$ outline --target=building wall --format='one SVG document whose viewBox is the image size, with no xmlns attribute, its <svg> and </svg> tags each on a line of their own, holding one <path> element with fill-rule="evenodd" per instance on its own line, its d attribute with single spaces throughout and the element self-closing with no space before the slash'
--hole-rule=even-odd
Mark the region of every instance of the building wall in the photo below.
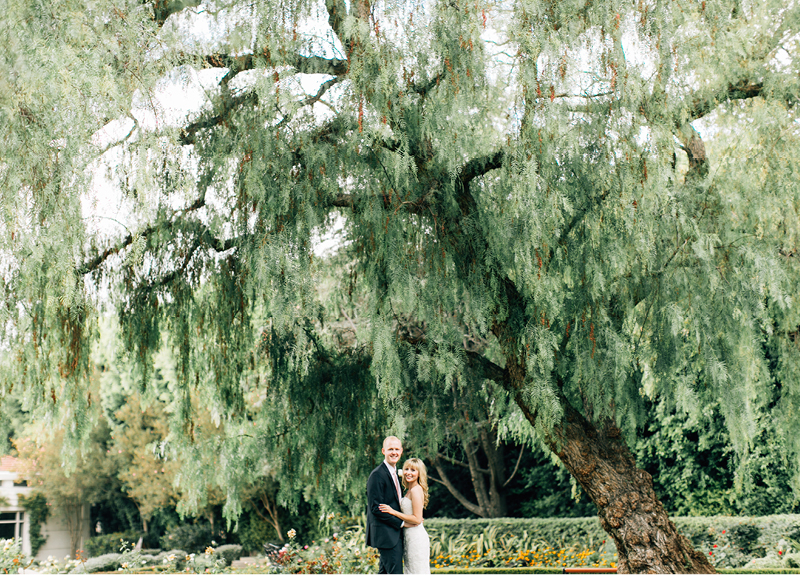
<svg viewBox="0 0 800 575">
<path fill-rule="evenodd" d="M 37 559 L 45 559 L 49 556 L 62 560 L 69 555 L 71 559 L 71 544 L 70 533 L 63 513 L 58 509 L 51 509 L 51 512 L 45 525 L 42 526 L 42 535 L 46 537 L 46 542 L 40 549 L 37 554 Z M 90 508 L 87 504 L 83 510 L 83 519 L 81 527 L 80 541 L 78 545 L 78 549 L 83 549 L 85 540 L 86 542 L 90 536 Z"/>
<path fill-rule="evenodd" d="M 70 555 L 71 549 L 70 534 L 62 511 L 51 507 L 50 515 L 46 523 L 42 527 L 42 535 L 48 539 L 37 554 L 36 559 L 45 559 L 49 556 L 61 560 Z M 18 496 L 30 494 L 31 488 L 13 483 L 17 478 L 17 473 L 9 471 L 0 471 L 0 497 L 6 500 L 7 504 L 0 503 L 0 513 L 7 513 L 20 512 L 24 513 L 22 529 L 22 550 L 24 554 L 30 555 L 30 539 L 29 535 L 30 523 L 28 514 L 19 503 Z M 83 511 L 83 519 L 81 526 L 81 537 L 79 548 L 83 547 L 84 542 L 90 537 L 90 508 L 87 504 Z"/>
</svg>

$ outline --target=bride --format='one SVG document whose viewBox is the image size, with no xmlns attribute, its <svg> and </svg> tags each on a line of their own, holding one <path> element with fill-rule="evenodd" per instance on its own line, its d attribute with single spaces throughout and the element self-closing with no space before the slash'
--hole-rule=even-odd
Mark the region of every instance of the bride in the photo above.
<svg viewBox="0 0 800 575">
<path fill-rule="evenodd" d="M 421 459 L 411 458 L 406 461 L 403 466 L 402 482 L 407 491 L 400 503 L 401 513 L 384 504 L 380 505 L 380 511 L 394 515 L 404 521 L 404 555 L 403 560 L 404 574 L 430 574 L 429 556 L 430 552 L 430 544 L 429 537 L 423 525 L 423 508 L 427 507 L 429 499 L 426 467 Z"/>
</svg>

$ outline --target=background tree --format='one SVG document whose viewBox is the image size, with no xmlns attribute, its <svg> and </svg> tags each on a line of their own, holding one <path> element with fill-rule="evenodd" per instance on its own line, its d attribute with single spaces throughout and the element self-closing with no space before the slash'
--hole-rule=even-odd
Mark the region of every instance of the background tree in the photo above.
<svg viewBox="0 0 800 575">
<path fill-rule="evenodd" d="M 413 386 L 487 390 L 506 416 L 502 424 L 525 441 L 535 435 L 557 456 L 597 507 L 601 523 L 617 544 L 620 572 L 698 572 L 713 568 L 675 529 L 627 445 L 644 419 L 646 400 L 673 401 L 700 409 L 703 399 L 718 399 L 732 443 L 745 461 L 770 382 L 770 363 L 781 383 L 775 417 L 794 465 L 800 446 L 796 414 L 798 349 L 785 334 L 797 333 L 797 91 L 797 4 L 775 0 L 746 4 L 733 0 L 622 3 L 612 0 L 583 3 L 530 0 L 494 4 L 464 0 L 417 4 L 298 0 L 254 5 L 136 2 L 63 0 L 47 7 L 12 1 L 2 16 L 0 110 L 4 131 L 1 164 L 3 345 L 15 350 L 4 359 L 3 392 L 16 384 L 44 411 L 72 414 L 74 437 L 86 433 L 88 353 L 100 287 L 111 284 L 127 350 L 145 386 L 164 332 L 177 357 L 174 449 L 194 449 L 192 389 L 226 425 L 213 446 L 224 460 L 247 465 L 264 449 L 280 453 L 281 499 L 291 505 L 293 487 L 308 483 L 322 504 L 360 497 L 363 478 L 386 431 L 406 435 Z M 112 186 L 121 192 L 129 216 L 106 238 L 82 219 L 94 159 L 111 146 Z M 328 264 L 341 266 L 337 292 L 355 296 L 368 332 L 344 349 L 324 336 L 330 307 L 321 302 L 317 273 Z M 159 89 L 170 81 L 203 87 L 200 103 L 184 121 L 160 112 Z M 340 256 L 320 262 L 313 250 L 318 233 L 342 225 Z M 238 491 L 247 474 L 226 475 L 228 518 L 242 512 Z M 497 357 L 463 348 L 464 333 L 477 333 L 498 348 Z M 724 131 L 742 136 L 713 148 L 705 144 Z M 410 317 L 425 331 L 410 338 L 401 329 Z M 193 35 L 203 22 L 214 34 Z"/>
<path fill-rule="evenodd" d="M 135 502 L 141 518 L 141 529 L 147 535 L 149 522 L 154 513 L 163 508 L 176 507 L 181 496 L 174 485 L 182 463 L 174 459 L 163 459 L 158 456 L 158 447 L 168 436 L 168 419 L 163 406 L 156 402 L 144 409 L 136 397 L 132 396 L 115 414 L 121 424 L 114 433 L 112 448 L 113 456 L 120 459 L 118 476 L 121 482 L 123 491 Z"/>
<path fill-rule="evenodd" d="M 76 557 L 83 536 L 82 526 L 88 518 L 89 507 L 105 498 L 109 487 L 117 485 L 115 480 L 116 468 L 112 458 L 107 456 L 111 441 L 109 428 L 101 418 L 95 427 L 85 450 L 64 452 L 63 430 L 54 430 L 51 435 L 41 424 L 32 424 L 25 435 L 14 441 L 20 458 L 19 474 L 36 493 L 41 493 L 52 506 L 61 514 L 69 532 L 72 557 Z"/>
</svg>

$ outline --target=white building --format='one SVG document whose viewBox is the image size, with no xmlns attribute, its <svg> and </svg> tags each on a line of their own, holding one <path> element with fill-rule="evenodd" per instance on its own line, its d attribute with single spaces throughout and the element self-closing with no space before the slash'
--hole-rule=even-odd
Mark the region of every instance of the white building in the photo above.
<svg viewBox="0 0 800 575">
<path fill-rule="evenodd" d="M 17 461 L 14 457 L 5 456 L 0 459 L 0 539 L 21 538 L 23 554 L 30 555 L 31 550 L 29 533 L 30 525 L 28 514 L 19 502 L 19 495 L 27 495 L 33 490 L 19 479 L 16 471 Z M 36 559 L 46 559 L 49 555 L 61 560 L 71 554 L 70 543 L 70 533 L 63 516 L 56 507 L 51 509 L 47 522 L 41 527 L 41 534 L 47 539 L 36 555 Z M 83 548 L 83 544 L 90 536 L 90 512 L 88 504 L 82 516 L 86 518 L 80 528 L 80 541 L 79 548 Z"/>
</svg>

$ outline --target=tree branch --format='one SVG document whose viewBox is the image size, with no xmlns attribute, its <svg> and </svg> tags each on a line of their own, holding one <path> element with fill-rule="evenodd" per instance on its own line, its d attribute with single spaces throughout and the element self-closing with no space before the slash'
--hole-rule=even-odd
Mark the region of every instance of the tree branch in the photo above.
<svg viewBox="0 0 800 575">
<path fill-rule="evenodd" d="M 681 148 L 687 153 L 689 164 L 689 169 L 687 173 L 687 177 L 697 176 L 702 177 L 708 174 L 708 160 L 703 140 L 698 132 L 690 123 L 686 123 L 678 130 L 677 134 L 682 143 Z"/>
<path fill-rule="evenodd" d="M 326 0 L 325 4 L 328 15 L 328 22 L 334 32 L 349 54 L 352 48 L 350 44 L 349 37 L 346 35 L 344 23 L 347 17 L 347 8 L 344 0 Z"/>
<path fill-rule="evenodd" d="M 504 151 L 500 150 L 490 155 L 474 158 L 468 161 L 463 167 L 460 174 L 461 183 L 466 187 L 474 179 L 487 173 L 492 170 L 501 168 L 505 155 Z"/>
<path fill-rule="evenodd" d="M 693 101 L 689 111 L 689 122 L 702 118 L 715 110 L 721 102 L 749 99 L 754 98 L 761 95 L 763 91 L 763 83 L 744 78 L 735 84 L 729 84 L 727 88 L 716 94 L 714 98 L 704 100 L 696 99 Z M 676 121 L 676 127 L 680 128 L 682 122 Z"/>
<path fill-rule="evenodd" d="M 437 459 L 433 459 L 433 465 L 439 474 L 441 483 L 445 485 L 449 492 L 466 508 L 471 512 L 479 516 L 482 516 L 481 510 L 479 506 L 469 501 L 452 483 L 447 476 L 442 466 Z"/>
<path fill-rule="evenodd" d="M 445 455 L 437 452 L 436 457 L 444 460 L 450 463 L 464 468 L 469 469 L 470 467 L 469 465 L 460 461 Z M 484 474 L 489 474 L 489 470 L 485 469 L 479 468 L 478 471 Z"/>
<path fill-rule="evenodd" d="M 181 217 L 187 213 L 195 211 L 205 205 L 205 192 L 190 205 L 182 210 L 174 213 L 168 220 L 153 224 L 144 229 L 140 234 L 129 234 L 118 243 L 106 249 L 102 252 L 86 262 L 76 270 L 79 274 L 84 275 L 95 270 L 106 261 L 109 257 L 118 253 L 132 244 L 137 237 L 147 237 L 154 232 L 162 230 L 169 230 L 175 225 L 176 219 Z"/>
<path fill-rule="evenodd" d="M 503 489 L 509 484 L 517 472 L 519 468 L 522 457 L 524 450 L 524 445 L 521 445 L 520 451 L 515 467 L 512 473 L 502 486 Z"/>
<path fill-rule="evenodd" d="M 179 137 L 180 143 L 184 145 L 191 145 L 195 143 L 197 133 L 202 130 L 207 129 L 226 122 L 235 110 L 247 104 L 258 104 L 258 97 L 257 92 L 253 91 L 231 98 L 225 98 L 220 109 L 217 113 L 205 116 L 198 120 L 190 124 L 185 128 L 181 129 Z"/>
<path fill-rule="evenodd" d="M 277 128 L 281 128 L 289 122 L 293 116 L 293 112 L 294 112 L 303 107 L 309 105 L 319 102 L 322 97 L 331 87 L 340 82 L 343 78 L 337 76 L 326 81 L 321 84 L 317 92 L 314 96 L 309 96 L 298 102 L 298 106 L 292 113 L 288 114 L 278 123 Z"/>
<path fill-rule="evenodd" d="M 262 54 L 247 54 L 236 57 L 226 53 L 214 53 L 197 56 L 197 60 L 207 68 L 227 68 L 237 72 L 255 69 L 262 63 L 266 66 L 275 64 L 270 53 L 266 52 Z M 283 62 L 293 67 L 297 72 L 307 74 L 326 74 L 334 76 L 344 76 L 348 70 L 348 60 L 333 58 L 328 59 L 318 56 L 304 56 L 297 54 L 290 54 L 283 57 Z M 189 54 L 181 54 L 183 62 L 190 63 L 194 58 Z"/>
<path fill-rule="evenodd" d="M 173 14 L 177 13 L 188 7 L 196 7 L 200 5 L 201 0 L 154 0 L 152 3 L 154 18 L 159 28 L 163 26 L 167 18 Z"/>
</svg>

